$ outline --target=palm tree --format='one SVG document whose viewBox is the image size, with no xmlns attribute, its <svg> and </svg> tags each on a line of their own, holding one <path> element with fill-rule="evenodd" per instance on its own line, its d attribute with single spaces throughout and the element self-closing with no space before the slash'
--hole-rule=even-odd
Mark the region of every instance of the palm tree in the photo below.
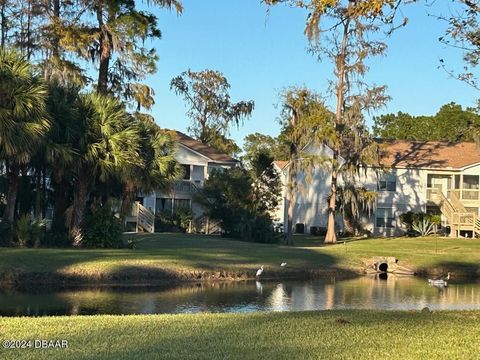
<svg viewBox="0 0 480 360">
<path fill-rule="evenodd" d="M 32 65 L 17 53 L 5 50 L 0 50 L 0 159 L 3 163 L 7 172 L 8 190 L 3 218 L 4 221 L 13 222 L 14 218 L 20 172 L 26 173 L 25 169 L 37 147 L 43 139 L 50 126 L 45 109 L 45 102 L 47 94 L 47 89 L 33 70 Z"/>
<path fill-rule="evenodd" d="M 56 83 L 51 82 L 49 88 L 49 95 L 47 101 L 47 110 L 51 118 L 52 125 L 43 146 L 39 161 L 48 171 L 53 192 L 53 196 L 54 210 L 52 228 L 55 233 L 66 233 L 66 228 L 65 213 L 69 205 L 69 194 L 71 187 L 72 167 L 78 152 L 75 147 L 82 135 L 83 127 L 79 112 L 79 89 L 74 86 L 62 86 Z"/>
<path fill-rule="evenodd" d="M 136 193 L 140 191 L 147 193 L 157 190 L 165 190 L 171 185 L 173 181 L 178 179 L 181 173 L 181 169 L 173 156 L 177 143 L 175 135 L 170 132 L 162 130 L 152 121 L 141 114 L 135 114 L 135 121 L 139 129 L 140 141 L 140 147 L 139 152 L 142 162 L 135 164 L 126 169 L 123 169 L 120 175 L 123 185 L 122 203 L 120 211 L 122 222 L 130 210 Z"/>
<path fill-rule="evenodd" d="M 140 164 L 138 129 L 132 125 L 129 117 L 122 103 L 115 98 L 94 93 L 80 96 L 80 112 L 84 129 L 83 134 L 77 145 L 78 153 L 75 159 L 73 169 L 73 202 L 71 208 L 69 234 L 74 246 L 82 246 L 83 236 L 83 226 L 87 202 L 96 180 L 107 181 L 118 174 L 121 169 L 128 168 L 135 164 Z"/>
</svg>

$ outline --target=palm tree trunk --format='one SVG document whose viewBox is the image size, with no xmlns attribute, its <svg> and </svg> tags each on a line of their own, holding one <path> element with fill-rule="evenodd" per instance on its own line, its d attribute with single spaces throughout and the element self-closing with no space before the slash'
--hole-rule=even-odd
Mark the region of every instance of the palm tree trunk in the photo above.
<svg viewBox="0 0 480 360">
<path fill-rule="evenodd" d="M 34 214 L 34 218 L 36 219 L 40 219 L 41 217 L 41 205 L 42 201 L 41 180 L 41 173 L 39 169 L 36 170 L 35 179 L 35 199 Z"/>
<path fill-rule="evenodd" d="M 12 165 L 7 173 L 8 189 L 6 200 L 6 204 L 3 217 L 3 220 L 8 222 L 13 223 L 14 219 L 16 204 L 17 200 L 17 196 L 19 181 L 19 174 L 20 168 L 16 165 Z"/>
<path fill-rule="evenodd" d="M 80 176 L 75 186 L 74 191 L 73 207 L 72 222 L 70 228 L 70 238 L 73 246 L 78 247 L 82 245 L 83 241 L 83 228 L 84 224 L 86 207 L 89 194 L 89 188 L 90 180 L 84 176 Z"/>
<path fill-rule="evenodd" d="M 67 184 L 63 180 L 55 185 L 54 196 L 54 210 L 52 226 L 52 230 L 56 233 L 66 233 L 66 219 L 65 214 L 67 210 L 68 206 L 68 191 Z"/>
<path fill-rule="evenodd" d="M 122 225 L 125 225 L 125 220 L 128 215 L 131 211 L 133 202 L 134 202 L 135 192 L 134 186 L 130 183 L 126 182 L 123 193 L 122 197 L 122 201 L 120 211 L 120 217 Z"/>
</svg>

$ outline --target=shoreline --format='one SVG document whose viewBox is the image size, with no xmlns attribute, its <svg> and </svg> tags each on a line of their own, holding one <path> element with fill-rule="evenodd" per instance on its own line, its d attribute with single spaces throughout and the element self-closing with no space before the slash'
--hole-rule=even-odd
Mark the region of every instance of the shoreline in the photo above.
<svg viewBox="0 0 480 360">
<path fill-rule="evenodd" d="M 69 274 L 26 272 L 6 272 L 0 273 L 0 290 L 20 290 L 37 289 L 41 287 L 46 287 L 53 290 L 80 287 L 111 287 L 172 286 L 184 284 L 198 283 L 250 281 L 257 280 L 252 271 L 229 271 L 225 270 L 211 271 L 175 271 L 163 269 L 160 277 L 158 269 L 139 271 L 129 271 L 119 274 L 96 274 L 92 276 Z M 345 280 L 363 276 L 376 275 L 367 273 L 361 269 L 318 269 L 313 269 L 278 271 L 272 271 L 260 279 L 266 281 L 291 280 L 305 280 L 326 279 Z M 480 274 L 474 268 L 452 271 L 453 279 L 468 280 L 480 280 Z M 445 273 L 445 269 L 435 268 L 426 269 L 416 269 L 414 275 L 398 275 L 405 276 L 413 276 L 424 278 Z M 386 273 L 393 276 L 393 273 Z"/>
</svg>

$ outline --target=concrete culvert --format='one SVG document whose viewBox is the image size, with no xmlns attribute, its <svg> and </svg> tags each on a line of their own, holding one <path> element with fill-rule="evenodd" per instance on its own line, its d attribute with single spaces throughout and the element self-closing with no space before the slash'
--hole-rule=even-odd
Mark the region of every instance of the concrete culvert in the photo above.
<svg viewBox="0 0 480 360">
<path fill-rule="evenodd" d="M 388 268 L 388 264 L 385 262 L 381 262 L 383 263 L 379 263 L 377 268 L 379 272 L 380 271 L 383 272 L 387 272 Z"/>
</svg>

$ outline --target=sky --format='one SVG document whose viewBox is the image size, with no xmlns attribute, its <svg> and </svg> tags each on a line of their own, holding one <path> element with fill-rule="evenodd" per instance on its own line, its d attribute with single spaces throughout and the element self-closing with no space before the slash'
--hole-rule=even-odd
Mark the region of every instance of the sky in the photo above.
<svg viewBox="0 0 480 360">
<path fill-rule="evenodd" d="M 185 114 L 186 108 L 183 99 L 170 90 L 170 79 L 189 69 L 196 71 L 207 69 L 218 70 L 224 74 L 230 83 L 232 101 L 255 100 L 255 108 L 252 115 L 239 129 L 233 128 L 230 135 L 241 145 L 245 135 L 256 132 L 276 136 L 280 131 L 278 120 L 280 110 L 279 93 L 289 86 L 304 86 L 328 96 L 328 80 L 332 78 L 332 64 L 326 61 L 320 63 L 306 51 L 308 43 L 303 33 L 306 13 L 302 10 L 285 6 L 276 6 L 267 11 L 267 7 L 258 0 L 183 0 L 184 10 L 182 15 L 162 9 L 155 10 L 163 37 L 154 44 L 160 57 L 157 73 L 147 79 L 147 83 L 154 88 L 156 103 L 151 111 L 160 127 L 186 131 L 190 121 Z M 436 1 L 434 7 L 426 7 L 423 2 L 404 7 L 401 14 L 410 20 L 407 26 L 396 31 L 386 42 L 389 47 L 386 56 L 372 60 L 365 80 L 376 85 L 386 85 L 392 100 L 376 115 L 401 111 L 416 115 L 434 115 L 442 105 L 453 101 L 464 106 L 474 106 L 479 96 L 478 91 L 464 83 L 451 78 L 443 69 L 439 69 L 439 59 L 444 59 L 449 68 L 461 70 L 463 65 L 460 51 L 439 43 L 438 38 L 445 33 L 446 24 L 427 14 L 449 14 L 451 1 Z M 371 114 L 366 122 L 371 125 Z"/>
</svg>

